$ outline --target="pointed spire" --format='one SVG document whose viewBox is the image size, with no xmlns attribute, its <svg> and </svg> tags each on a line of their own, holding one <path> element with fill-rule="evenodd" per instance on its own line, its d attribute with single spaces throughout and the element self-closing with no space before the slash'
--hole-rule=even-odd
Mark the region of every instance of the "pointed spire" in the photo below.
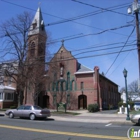
<svg viewBox="0 0 140 140">
<path fill-rule="evenodd" d="M 38 33 L 42 34 L 46 34 L 45 29 L 44 25 L 45 27 L 44 22 L 42 16 L 41 8 L 39 6 L 35 15 L 29 30 L 28 36 L 29 35 L 40 34 Z"/>
</svg>

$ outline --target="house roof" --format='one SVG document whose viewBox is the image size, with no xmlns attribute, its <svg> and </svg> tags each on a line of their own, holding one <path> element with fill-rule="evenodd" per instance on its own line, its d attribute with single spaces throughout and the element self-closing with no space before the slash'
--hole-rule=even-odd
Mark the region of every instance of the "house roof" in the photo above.
<svg viewBox="0 0 140 140">
<path fill-rule="evenodd" d="M 4 92 L 13 93 L 16 89 L 17 88 L 12 88 L 14 87 L 0 85 L 0 92 Z"/>
<path fill-rule="evenodd" d="M 78 68 L 76 72 L 73 74 L 84 74 L 87 73 L 85 74 L 89 73 L 93 73 L 95 72 L 91 69 L 79 63 L 78 64 Z"/>
</svg>

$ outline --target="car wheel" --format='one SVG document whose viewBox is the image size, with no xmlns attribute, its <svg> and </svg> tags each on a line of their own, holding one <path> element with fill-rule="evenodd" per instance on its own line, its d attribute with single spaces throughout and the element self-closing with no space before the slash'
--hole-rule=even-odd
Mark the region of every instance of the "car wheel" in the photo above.
<svg viewBox="0 0 140 140">
<path fill-rule="evenodd" d="M 14 115 L 11 111 L 9 114 L 9 118 L 14 118 Z"/>
<path fill-rule="evenodd" d="M 35 120 L 36 117 L 35 114 L 30 114 L 30 120 Z"/>
</svg>

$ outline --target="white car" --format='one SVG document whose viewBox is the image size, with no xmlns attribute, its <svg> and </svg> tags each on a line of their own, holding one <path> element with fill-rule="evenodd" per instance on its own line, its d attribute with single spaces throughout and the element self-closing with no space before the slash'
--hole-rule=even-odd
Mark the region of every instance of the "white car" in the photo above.
<svg viewBox="0 0 140 140">
<path fill-rule="evenodd" d="M 135 123 L 140 125 L 140 114 L 135 114 L 131 116 L 131 122 Z"/>
<path fill-rule="evenodd" d="M 26 117 L 32 119 L 30 120 L 34 120 L 36 118 L 46 118 L 51 116 L 50 110 L 46 108 L 47 109 L 42 109 L 41 107 L 34 105 L 22 105 L 16 109 L 10 109 L 6 110 L 5 114 L 8 116 L 9 116 L 9 118 L 19 117 L 22 118 Z"/>
</svg>

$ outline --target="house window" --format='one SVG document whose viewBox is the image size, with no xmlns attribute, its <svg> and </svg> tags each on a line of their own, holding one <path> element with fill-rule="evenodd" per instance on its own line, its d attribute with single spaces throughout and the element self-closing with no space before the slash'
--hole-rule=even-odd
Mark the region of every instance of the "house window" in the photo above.
<svg viewBox="0 0 140 140">
<path fill-rule="evenodd" d="M 5 93 L 5 100 L 8 100 L 13 101 L 14 100 L 14 96 L 13 93 Z"/>
<path fill-rule="evenodd" d="M 0 93 L 0 100 L 3 100 L 3 93 Z"/>
<path fill-rule="evenodd" d="M 81 82 L 81 90 L 85 89 L 84 88 L 84 82 Z"/>
</svg>

